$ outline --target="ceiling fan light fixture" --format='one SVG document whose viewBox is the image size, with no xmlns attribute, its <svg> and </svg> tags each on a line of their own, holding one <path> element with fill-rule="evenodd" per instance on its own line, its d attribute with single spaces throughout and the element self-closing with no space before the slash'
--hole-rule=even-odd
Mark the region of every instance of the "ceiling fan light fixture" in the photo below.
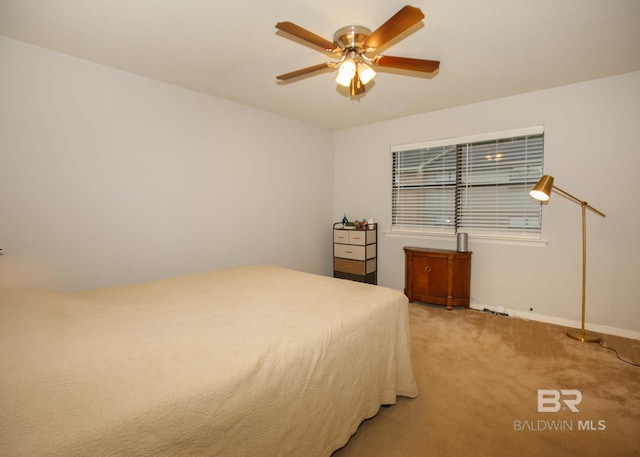
<svg viewBox="0 0 640 457">
<path fill-rule="evenodd" d="M 356 73 L 350 84 L 350 93 L 351 97 L 353 97 L 361 94 L 365 92 L 365 86 L 362 82 L 359 76 L 359 74 L 356 70 Z"/>
<path fill-rule="evenodd" d="M 358 66 L 358 74 L 361 82 L 365 85 L 372 81 L 376 74 L 372 67 L 362 61 Z"/>
<path fill-rule="evenodd" d="M 377 54 L 378 50 L 392 43 L 425 18 L 420 8 L 407 5 L 372 32 L 369 28 L 359 25 L 349 25 L 341 28 L 336 31 L 332 42 L 291 22 L 277 22 L 276 28 L 322 50 L 323 52 L 332 54 L 339 60 L 311 66 L 277 76 L 279 81 L 288 81 L 329 68 L 339 70 L 334 82 L 350 90 L 351 96 L 364 94 L 366 84 L 372 81 L 376 74 L 372 67 L 376 66 L 417 72 L 432 73 L 439 69 L 439 61 L 383 55 Z"/>
<path fill-rule="evenodd" d="M 338 73 L 335 79 L 335 82 L 345 87 L 349 87 L 352 79 L 353 79 L 356 73 L 356 64 L 354 59 L 350 57 L 347 57 L 338 68 Z"/>
</svg>

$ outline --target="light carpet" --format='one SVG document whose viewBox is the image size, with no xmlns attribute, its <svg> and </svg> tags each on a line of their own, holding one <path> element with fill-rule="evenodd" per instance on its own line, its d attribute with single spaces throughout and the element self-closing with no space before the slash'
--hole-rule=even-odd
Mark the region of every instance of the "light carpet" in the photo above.
<svg viewBox="0 0 640 457">
<path fill-rule="evenodd" d="M 447 309 L 417 302 L 409 305 L 413 347 L 413 363 L 420 394 L 416 399 L 399 398 L 396 405 L 382 408 L 376 416 L 364 422 L 345 447 L 335 452 L 332 457 L 368 456 L 403 457 L 519 456 L 640 456 L 640 369 L 620 361 L 614 353 L 595 343 L 581 343 L 566 336 L 564 327 L 539 322 L 493 315 L 469 309 Z M 615 348 L 623 359 L 640 362 L 640 340 L 603 335 L 603 344 Z M 539 390 L 547 390 L 540 401 Z"/>
</svg>

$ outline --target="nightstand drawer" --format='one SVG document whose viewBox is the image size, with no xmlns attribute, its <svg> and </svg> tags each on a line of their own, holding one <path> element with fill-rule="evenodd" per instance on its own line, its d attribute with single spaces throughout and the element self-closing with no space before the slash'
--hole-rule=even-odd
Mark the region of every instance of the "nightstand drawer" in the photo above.
<svg viewBox="0 0 640 457">
<path fill-rule="evenodd" d="M 359 230 L 357 231 L 351 231 L 349 234 L 349 243 L 357 245 L 365 245 L 377 242 L 376 241 L 376 230 Z"/>
<path fill-rule="evenodd" d="M 365 275 L 365 262 L 363 261 L 350 260 L 341 258 L 334 258 L 334 270 L 336 271 L 361 275 Z"/>
<path fill-rule="evenodd" d="M 346 244 L 361 245 L 371 244 L 376 242 L 376 230 L 350 230 L 346 229 L 344 230 L 334 230 L 334 243 Z"/>
<path fill-rule="evenodd" d="M 334 270 L 340 272 L 349 273 L 359 275 L 364 275 L 372 273 L 376 271 L 376 259 L 372 259 L 365 261 L 352 260 L 340 258 L 335 257 L 334 260 Z"/>
<path fill-rule="evenodd" d="M 356 260 L 365 260 L 365 246 L 334 244 L 334 256 L 340 258 Z"/>
<path fill-rule="evenodd" d="M 335 230 L 334 228 L 334 243 L 347 244 L 349 244 L 349 231 L 347 230 Z"/>
<path fill-rule="evenodd" d="M 369 245 L 365 246 L 351 245 L 334 244 L 334 256 L 347 259 L 358 260 L 364 260 L 371 259 L 376 257 L 376 244 Z"/>
</svg>

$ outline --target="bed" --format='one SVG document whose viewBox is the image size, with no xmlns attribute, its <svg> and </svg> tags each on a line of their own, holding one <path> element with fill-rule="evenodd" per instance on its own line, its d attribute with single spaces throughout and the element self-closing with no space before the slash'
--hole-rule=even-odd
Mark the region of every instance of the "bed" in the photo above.
<svg viewBox="0 0 640 457">
<path fill-rule="evenodd" d="M 411 365 L 407 301 L 400 291 L 264 265 L 251 265 L 144 283 L 69 294 L 38 290 L 6 289 L 0 290 L 0 456 L 327 456 L 345 444 L 364 419 L 374 416 L 382 405 L 395 404 L 397 396 L 415 397 L 418 393 Z"/>
</svg>

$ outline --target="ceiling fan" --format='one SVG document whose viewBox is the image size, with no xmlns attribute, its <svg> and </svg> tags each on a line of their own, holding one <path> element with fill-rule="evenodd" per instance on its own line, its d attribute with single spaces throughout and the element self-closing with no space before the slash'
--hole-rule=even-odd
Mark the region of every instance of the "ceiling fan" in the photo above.
<svg viewBox="0 0 640 457">
<path fill-rule="evenodd" d="M 276 24 L 276 28 L 314 45 L 329 53 L 335 54 L 338 60 L 311 66 L 277 76 L 277 80 L 288 80 L 328 68 L 338 68 L 338 74 L 335 80 L 338 84 L 350 88 L 350 93 L 352 97 L 365 92 L 365 85 L 373 79 L 376 73 L 372 67 L 376 66 L 430 73 L 436 71 L 439 67 L 439 61 L 390 56 L 376 54 L 376 50 L 406 31 L 423 19 L 424 15 L 419 8 L 406 5 L 372 33 L 367 27 L 359 25 L 351 25 L 342 27 L 335 32 L 333 43 L 291 22 L 280 22 Z"/>
</svg>

